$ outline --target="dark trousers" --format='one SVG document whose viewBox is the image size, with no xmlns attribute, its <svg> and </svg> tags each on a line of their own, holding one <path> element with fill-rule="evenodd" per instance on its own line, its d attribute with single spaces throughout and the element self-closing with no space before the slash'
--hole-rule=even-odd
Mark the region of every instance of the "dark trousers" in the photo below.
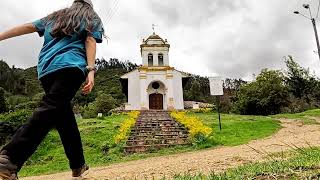
<svg viewBox="0 0 320 180">
<path fill-rule="evenodd" d="M 71 102 L 77 91 L 85 79 L 83 72 L 77 68 L 68 68 L 59 70 L 40 79 L 42 85 L 45 91 L 45 94 L 40 104 L 40 107 L 34 111 L 32 117 L 22 127 L 18 129 L 10 143 L 9 143 L 2 149 L 7 151 L 7 154 L 13 163 L 17 165 L 20 169 L 30 156 L 34 153 L 41 142 L 52 128 L 56 128 L 60 136 L 66 154 L 70 164 L 70 168 L 73 169 L 79 168 L 83 166 L 85 162 L 83 154 L 83 150 L 80 135 L 74 114 Z"/>
</svg>

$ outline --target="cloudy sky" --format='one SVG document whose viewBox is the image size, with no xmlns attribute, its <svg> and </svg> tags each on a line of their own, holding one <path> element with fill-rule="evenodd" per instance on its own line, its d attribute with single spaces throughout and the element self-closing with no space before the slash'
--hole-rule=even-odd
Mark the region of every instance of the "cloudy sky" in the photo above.
<svg viewBox="0 0 320 180">
<path fill-rule="evenodd" d="M 307 14 L 307 10 L 302 8 L 303 3 L 310 3 L 315 17 L 318 6 L 318 0 L 179 0 L 93 0 L 96 10 L 104 22 L 107 36 L 111 39 L 98 46 L 97 57 L 103 57 L 107 59 L 114 57 L 123 60 L 130 60 L 136 63 L 141 64 L 139 46 L 143 38 L 147 38 L 152 32 L 151 24 L 157 24 L 156 33 L 171 43 L 170 56 L 170 64 L 180 70 L 205 76 L 218 75 L 223 77 L 244 78 L 248 79 L 252 78 L 252 74 L 258 74 L 262 68 L 280 69 L 284 67 L 283 57 L 289 54 L 294 56 L 301 65 L 308 67 L 320 77 L 320 60 L 315 52 L 316 46 L 311 22 L 301 16 L 293 14 L 294 9 Z M 45 16 L 51 12 L 70 5 L 73 0 L 34 0 L 30 1 L 20 0 L 1 0 L 0 32 L 10 27 L 35 20 Z M 17 67 L 26 68 L 37 64 L 37 57 L 43 41 L 37 34 L 33 34 L 5 41 L 0 42 L 0 58 Z"/>
</svg>

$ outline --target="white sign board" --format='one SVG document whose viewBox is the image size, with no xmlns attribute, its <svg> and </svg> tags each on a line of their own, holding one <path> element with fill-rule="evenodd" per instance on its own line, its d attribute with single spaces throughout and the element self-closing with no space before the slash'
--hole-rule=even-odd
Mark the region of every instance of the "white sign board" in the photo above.
<svg viewBox="0 0 320 180">
<path fill-rule="evenodd" d="M 210 87 L 210 91 L 211 95 L 216 96 L 222 96 L 223 94 L 223 81 L 221 77 L 209 77 Z"/>
</svg>

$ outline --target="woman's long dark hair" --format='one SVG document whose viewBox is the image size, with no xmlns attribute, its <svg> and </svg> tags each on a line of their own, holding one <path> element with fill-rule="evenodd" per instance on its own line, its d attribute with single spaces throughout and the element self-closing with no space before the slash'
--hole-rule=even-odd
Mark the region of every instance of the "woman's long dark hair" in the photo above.
<svg viewBox="0 0 320 180">
<path fill-rule="evenodd" d="M 94 27 L 102 26 L 102 22 L 100 18 L 94 10 L 90 5 L 84 2 L 74 2 L 71 7 L 59 10 L 55 12 L 54 12 L 43 19 L 45 21 L 46 25 L 50 24 L 52 26 L 51 35 L 54 37 L 61 37 L 70 36 L 74 34 L 75 33 L 80 34 L 80 29 L 84 28 L 88 33 L 92 33 L 94 31 Z"/>
</svg>

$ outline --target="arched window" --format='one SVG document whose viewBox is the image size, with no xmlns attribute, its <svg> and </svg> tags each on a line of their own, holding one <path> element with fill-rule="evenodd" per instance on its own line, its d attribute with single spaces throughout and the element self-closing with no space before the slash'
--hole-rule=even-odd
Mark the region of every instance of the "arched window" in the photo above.
<svg viewBox="0 0 320 180">
<path fill-rule="evenodd" d="M 148 66 L 153 66 L 153 55 L 154 54 L 150 53 L 148 55 Z"/>
<path fill-rule="evenodd" d="M 164 66 L 163 54 L 161 53 L 159 53 L 158 56 L 158 65 L 160 66 Z"/>
</svg>

